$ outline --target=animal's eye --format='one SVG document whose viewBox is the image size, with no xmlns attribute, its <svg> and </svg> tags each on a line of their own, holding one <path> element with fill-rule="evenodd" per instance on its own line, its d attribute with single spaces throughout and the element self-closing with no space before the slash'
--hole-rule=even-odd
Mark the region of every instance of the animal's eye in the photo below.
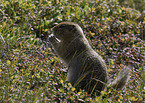
<svg viewBox="0 0 145 103">
<path fill-rule="evenodd" d="M 71 26 L 70 25 L 69 30 L 74 30 L 75 26 Z"/>
<path fill-rule="evenodd" d="M 60 25 L 59 28 L 64 28 L 66 26 L 64 25 Z"/>
</svg>

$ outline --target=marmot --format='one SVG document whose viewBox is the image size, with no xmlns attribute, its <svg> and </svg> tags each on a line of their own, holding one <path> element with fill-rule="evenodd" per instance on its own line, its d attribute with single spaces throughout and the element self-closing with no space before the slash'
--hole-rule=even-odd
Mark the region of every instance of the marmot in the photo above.
<svg viewBox="0 0 145 103">
<path fill-rule="evenodd" d="M 68 67 L 67 81 L 71 82 L 72 85 L 78 90 L 79 88 L 83 89 L 89 93 L 89 94 L 93 94 L 100 95 L 100 92 L 105 89 L 105 88 L 111 84 L 111 86 L 117 89 L 121 89 L 125 84 L 127 80 L 128 76 L 128 74 L 126 71 L 127 68 L 123 69 L 117 79 L 115 80 L 111 83 L 107 83 L 108 79 L 107 69 L 106 65 L 104 61 L 99 54 L 94 51 L 89 44 L 88 41 L 84 35 L 82 28 L 79 25 L 72 22 L 63 22 L 59 24 L 52 28 L 52 31 L 54 35 L 49 37 L 49 40 L 52 45 L 54 48 L 54 49 L 58 55 L 64 62 Z M 125 74 L 124 72 L 125 70 Z"/>
</svg>

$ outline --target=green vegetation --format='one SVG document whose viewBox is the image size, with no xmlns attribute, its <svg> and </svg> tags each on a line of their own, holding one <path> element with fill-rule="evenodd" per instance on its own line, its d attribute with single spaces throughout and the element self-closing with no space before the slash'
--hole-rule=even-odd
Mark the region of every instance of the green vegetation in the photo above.
<svg viewBox="0 0 145 103">
<path fill-rule="evenodd" d="M 144 67 L 144 51 L 145 53 L 144 40 L 145 38 L 143 34 L 145 34 L 144 27 L 145 21 L 144 17 L 140 19 L 138 19 L 144 9 L 144 0 L 138 0 L 142 6 L 139 6 L 136 0 L 128 0 L 124 7 L 125 1 L 109 0 L 0 0 L 0 69 L 0 102 L 42 102 L 84 102 L 101 102 L 105 103 L 120 102 L 135 102 L 139 103 L 143 102 L 143 97 L 145 92 L 144 87 L 145 78 Z M 91 43 L 93 48 L 103 57 L 107 64 L 110 78 L 114 78 L 119 71 L 123 68 L 122 59 L 126 64 L 124 65 L 131 64 L 132 66 L 132 71 L 130 76 L 130 80 L 124 89 L 119 91 L 112 90 L 110 89 L 107 93 L 103 91 L 101 97 L 91 98 L 85 91 L 81 90 L 78 93 L 72 85 L 66 82 L 66 74 L 67 70 L 66 67 L 56 55 L 53 50 L 48 40 L 48 37 L 51 33 L 51 28 L 57 23 L 63 21 L 71 21 L 79 24 L 83 29 L 86 36 Z M 131 3 L 136 5 L 132 7 Z"/>
</svg>

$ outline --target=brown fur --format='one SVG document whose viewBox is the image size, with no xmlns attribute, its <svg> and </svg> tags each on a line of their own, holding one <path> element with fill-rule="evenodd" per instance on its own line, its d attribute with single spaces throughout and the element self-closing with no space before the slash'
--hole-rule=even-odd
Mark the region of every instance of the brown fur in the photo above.
<svg viewBox="0 0 145 103">
<path fill-rule="evenodd" d="M 63 60 L 68 67 L 67 81 L 72 82 L 70 83 L 78 89 L 80 88 L 86 90 L 89 94 L 93 94 L 100 95 L 100 92 L 105 89 L 108 80 L 107 69 L 106 65 L 104 61 L 99 54 L 94 51 L 89 44 L 88 41 L 84 35 L 82 30 L 80 26 L 77 24 L 70 22 L 63 22 L 57 25 L 52 29 L 54 36 L 51 36 L 49 39 L 59 57 Z M 118 88 L 122 88 L 124 86 L 128 74 L 124 75 L 122 76 L 124 77 L 119 76 L 120 79 L 116 79 L 111 85 L 114 87 Z M 123 83 L 122 84 L 122 79 L 125 82 Z"/>
</svg>

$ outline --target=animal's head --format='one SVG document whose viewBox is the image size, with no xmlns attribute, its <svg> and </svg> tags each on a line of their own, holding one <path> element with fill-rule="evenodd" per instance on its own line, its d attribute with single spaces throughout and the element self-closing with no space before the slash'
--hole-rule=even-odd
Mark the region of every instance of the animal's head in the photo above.
<svg viewBox="0 0 145 103">
<path fill-rule="evenodd" d="M 76 38 L 76 37 L 80 37 L 83 36 L 83 32 L 80 26 L 77 24 L 70 22 L 63 22 L 61 23 L 60 23 L 54 27 L 52 29 L 53 34 L 59 39 L 62 40 L 71 39 L 69 40 Z"/>
</svg>

